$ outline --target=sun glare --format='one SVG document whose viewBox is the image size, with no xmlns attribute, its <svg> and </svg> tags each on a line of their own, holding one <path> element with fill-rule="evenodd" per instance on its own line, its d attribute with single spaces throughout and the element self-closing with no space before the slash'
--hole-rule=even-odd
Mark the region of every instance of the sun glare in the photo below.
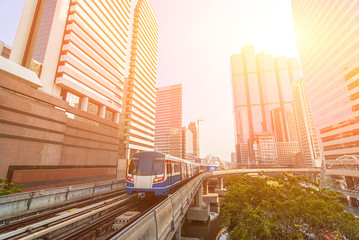
<svg viewBox="0 0 359 240">
<path fill-rule="evenodd" d="M 231 30 L 228 36 L 234 39 L 232 48 L 236 48 L 246 45 L 254 45 L 257 51 L 264 51 L 275 56 L 281 56 L 296 57 L 298 56 L 292 19 L 290 1 L 278 0 L 269 1 L 263 0 L 259 0 L 252 4 L 252 10 L 245 13 L 247 15 L 233 15 L 228 29 L 234 29 L 235 31 Z M 245 25 L 245 29 L 239 30 L 237 26 L 239 21 L 241 28 Z M 235 4 L 238 5 L 243 5 L 242 0 Z M 244 24 L 243 24 L 243 19 L 249 19 Z M 251 5 L 251 2 L 246 4 Z"/>
</svg>

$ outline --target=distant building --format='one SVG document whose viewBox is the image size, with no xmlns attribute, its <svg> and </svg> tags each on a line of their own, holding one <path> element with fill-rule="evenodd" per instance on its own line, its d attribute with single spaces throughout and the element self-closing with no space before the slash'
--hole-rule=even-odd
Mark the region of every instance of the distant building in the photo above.
<svg viewBox="0 0 359 240">
<path fill-rule="evenodd" d="M 155 128 L 155 150 L 177 157 L 182 158 L 182 85 L 180 84 L 157 88 Z"/>
<path fill-rule="evenodd" d="M 232 162 L 233 166 L 236 166 L 237 163 L 236 158 L 236 153 L 235 152 L 231 152 L 231 164 Z"/>
<path fill-rule="evenodd" d="M 243 167 L 256 166 L 258 154 L 257 145 L 255 141 L 255 134 L 262 134 L 274 136 L 276 142 L 281 142 L 298 141 L 295 116 L 293 102 L 293 97 L 291 89 L 291 80 L 301 78 L 300 66 L 292 66 L 292 61 L 288 61 L 285 57 L 274 58 L 270 55 L 262 53 L 255 55 L 253 46 L 246 46 L 242 48 L 241 54 L 236 54 L 231 57 L 232 80 L 233 100 L 233 110 L 235 122 L 236 142 L 236 150 L 237 162 Z M 272 160 L 266 159 L 262 161 L 273 164 L 277 161 L 273 151 Z"/>
<path fill-rule="evenodd" d="M 294 95 L 295 109 L 297 119 L 298 129 L 303 156 L 303 163 L 301 167 L 320 167 L 321 165 L 322 158 L 319 144 L 314 126 L 310 109 L 303 79 L 299 79 L 292 82 L 292 86 Z"/>
<path fill-rule="evenodd" d="M 273 166 L 277 165 L 278 161 L 278 159 L 276 143 L 275 137 L 268 134 L 254 134 L 253 148 L 255 161 L 255 165 L 264 166 Z"/>
<path fill-rule="evenodd" d="M 278 163 L 279 166 L 290 167 L 306 167 L 308 166 L 303 166 L 302 152 L 301 148 L 300 143 L 296 141 L 297 142 L 277 142 L 276 145 L 277 145 Z"/>
<path fill-rule="evenodd" d="M 194 160 L 195 156 L 194 158 L 193 138 L 193 134 L 187 127 L 183 127 L 182 130 L 182 158 L 188 160 Z"/>
<path fill-rule="evenodd" d="M 188 129 L 192 132 L 193 136 L 193 142 L 194 156 L 199 158 L 200 157 L 199 144 L 198 142 L 199 138 L 198 131 L 198 127 L 196 123 L 197 122 L 190 122 L 188 126 Z"/>
<path fill-rule="evenodd" d="M 0 56 L 5 58 L 8 59 L 9 59 L 11 52 L 11 47 L 7 45 L 2 41 L 0 41 Z"/>
<path fill-rule="evenodd" d="M 312 111 L 313 121 L 322 143 L 325 160 L 333 160 L 344 155 L 359 155 L 359 149 L 359 43 L 358 39 L 359 33 L 359 1 L 355 0 L 340 1 L 336 0 L 317 1 L 307 0 L 292 0 L 292 10 L 299 55 L 303 71 L 303 77 L 308 96 L 309 103 Z"/>
<path fill-rule="evenodd" d="M 231 59 L 232 73 L 232 83 L 236 140 L 236 153 L 237 161 L 243 168 L 259 165 L 273 166 L 277 165 L 311 167 L 319 164 L 321 158 L 319 148 L 311 118 L 311 113 L 307 103 L 304 85 L 300 84 L 302 77 L 299 61 L 294 58 L 288 60 L 284 57 L 273 58 L 272 55 L 261 53 L 255 55 L 253 46 L 247 46 L 242 48 L 241 54 L 233 55 Z"/>
</svg>

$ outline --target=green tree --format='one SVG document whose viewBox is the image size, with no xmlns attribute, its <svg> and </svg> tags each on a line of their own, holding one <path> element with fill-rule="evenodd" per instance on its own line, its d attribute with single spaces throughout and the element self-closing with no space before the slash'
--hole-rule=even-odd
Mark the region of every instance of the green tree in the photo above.
<svg viewBox="0 0 359 240">
<path fill-rule="evenodd" d="M 20 188 L 22 185 L 12 183 L 6 178 L 4 179 L 0 178 L 0 196 L 3 195 L 5 195 L 13 193 L 21 192 L 21 190 Z"/>
<path fill-rule="evenodd" d="M 225 225 L 231 239 L 329 239 L 359 239 L 359 218 L 356 218 L 354 214 L 344 211 L 345 207 L 340 201 L 341 193 L 319 188 L 318 184 L 309 181 L 303 177 L 298 177 L 288 174 L 280 174 L 282 175 L 254 177 L 246 175 L 230 177 L 225 181 L 228 186 L 228 191 L 224 198 L 222 208 L 226 220 Z"/>
</svg>

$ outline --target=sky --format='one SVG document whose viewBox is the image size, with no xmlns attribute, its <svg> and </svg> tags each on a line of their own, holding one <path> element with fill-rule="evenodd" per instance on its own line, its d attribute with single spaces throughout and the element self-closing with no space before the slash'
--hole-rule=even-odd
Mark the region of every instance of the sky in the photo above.
<svg viewBox="0 0 359 240">
<path fill-rule="evenodd" d="M 203 120 L 200 124 L 200 147 L 201 157 L 212 154 L 230 162 L 230 153 L 234 151 L 234 131 L 230 65 L 230 56 L 239 53 L 244 45 L 254 45 L 256 52 L 263 52 L 277 56 L 298 57 L 292 20 L 290 0 L 150 0 L 159 24 L 158 80 L 158 87 L 181 83 L 183 87 L 183 125 L 187 124 L 191 121 L 199 119 Z M 0 0 L 0 40 L 12 46 L 23 7 L 24 0 Z"/>
</svg>

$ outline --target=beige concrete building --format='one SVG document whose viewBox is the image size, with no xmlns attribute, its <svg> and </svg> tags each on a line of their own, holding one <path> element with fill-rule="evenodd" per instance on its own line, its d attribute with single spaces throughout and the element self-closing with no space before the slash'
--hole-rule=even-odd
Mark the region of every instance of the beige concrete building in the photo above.
<svg viewBox="0 0 359 240">
<path fill-rule="evenodd" d="M 5 58 L 8 59 L 9 59 L 11 52 L 11 47 L 7 45 L 2 41 L 0 41 L 0 56 Z"/>
<path fill-rule="evenodd" d="M 131 2 L 134 11 L 131 38 L 131 44 L 129 68 L 129 74 L 126 79 L 125 88 L 124 107 L 121 119 L 119 159 L 119 173 L 122 178 L 126 176 L 120 174 L 126 174 L 126 169 L 123 163 L 128 161 L 133 154 L 140 151 L 154 151 L 156 95 L 157 71 L 158 48 L 159 26 L 156 17 L 149 0 L 138 0 Z M 124 144 L 122 148 L 121 144 Z"/>
<path fill-rule="evenodd" d="M 64 101 L 70 106 L 71 111 L 65 111 L 68 119 L 75 120 L 74 124 L 84 125 L 87 132 L 78 132 L 73 129 L 62 140 L 58 139 L 61 145 L 59 161 L 51 161 L 48 154 L 42 155 L 42 161 L 38 162 L 31 158 L 26 162 L 10 163 L 9 169 L 18 164 L 35 167 L 40 169 L 45 166 L 60 170 L 65 165 L 80 169 L 99 169 L 105 165 L 111 169 L 111 178 L 124 178 L 126 173 L 126 163 L 132 153 L 139 151 L 153 150 L 154 134 L 154 122 L 158 37 L 158 24 L 154 13 L 148 0 L 87 1 L 83 0 L 26 0 L 9 60 L 35 72 L 40 83 L 37 87 L 48 95 Z M 93 133 L 98 128 L 117 132 L 114 140 L 112 133 L 110 139 L 106 134 L 100 137 Z M 14 143 L 18 147 L 31 146 L 32 138 L 21 137 L 21 141 Z M 92 180 L 104 178 L 99 175 L 93 174 Z M 11 79 L 22 81 L 19 77 L 11 76 Z M 76 171 L 72 171 L 67 178 L 74 175 Z M 88 160 L 97 155 L 96 161 Z M 44 145 L 44 149 L 49 149 L 48 145 Z M 30 148 L 22 153 L 26 155 Z M 107 155 L 107 151 L 111 152 L 112 156 Z"/>
</svg>

